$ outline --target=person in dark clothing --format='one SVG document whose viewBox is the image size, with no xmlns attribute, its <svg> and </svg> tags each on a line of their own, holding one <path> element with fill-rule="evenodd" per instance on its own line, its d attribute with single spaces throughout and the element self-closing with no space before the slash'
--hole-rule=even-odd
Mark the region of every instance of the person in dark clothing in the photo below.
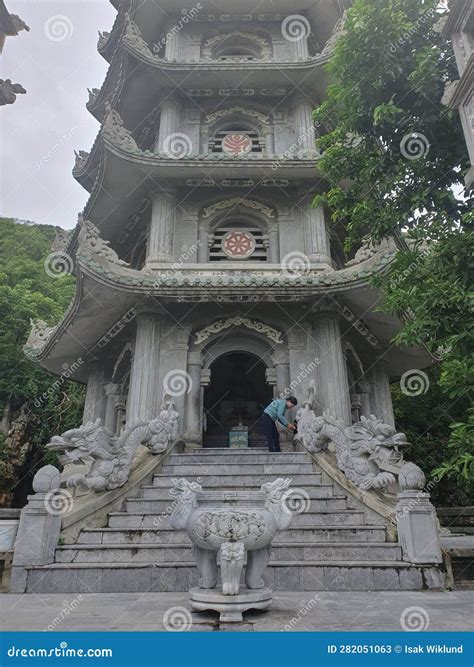
<svg viewBox="0 0 474 667">
<path fill-rule="evenodd" d="M 263 431 L 266 437 L 270 452 L 281 452 L 278 429 L 276 427 L 276 421 L 291 430 L 295 430 L 295 425 L 287 420 L 285 416 L 286 410 L 290 409 L 297 405 L 297 399 L 291 395 L 289 398 L 275 399 L 265 408 L 261 418 Z"/>
</svg>

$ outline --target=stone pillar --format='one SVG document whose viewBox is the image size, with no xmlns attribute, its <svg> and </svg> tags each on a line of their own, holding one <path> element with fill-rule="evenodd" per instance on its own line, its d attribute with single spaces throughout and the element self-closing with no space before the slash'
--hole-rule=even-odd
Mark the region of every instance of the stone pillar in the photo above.
<svg viewBox="0 0 474 667">
<path fill-rule="evenodd" d="M 366 382 L 358 382 L 357 384 L 359 392 L 360 402 L 360 415 L 369 418 L 371 414 L 370 393 L 370 383 Z"/>
<path fill-rule="evenodd" d="M 94 421 L 99 417 L 104 422 L 106 403 L 106 399 L 104 391 L 104 381 L 103 368 L 101 363 L 97 362 L 92 365 L 88 378 L 85 401 L 83 415 L 83 425 L 90 421 Z"/>
<path fill-rule="evenodd" d="M 295 125 L 295 142 L 298 148 L 298 153 L 301 152 L 306 156 L 310 155 L 315 156 L 318 152 L 316 148 L 315 141 L 316 136 L 314 122 L 312 117 L 313 107 L 311 100 L 304 96 L 300 96 L 295 99 L 293 109 Z"/>
<path fill-rule="evenodd" d="M 28 503 L 22 510 L 16 539 L 13 559 L 10 592 L 25 592 L 27 575 L 25 566 L 30 565 L 38 566 L 52 564 L 54 560 L 55 550 L 59 540 L 62 518 L 62 514 L 72 507 L 72 495 L 65 490 L 60 490 L 60 472 L 54 466 L 48 465 L 39 470 L 34 477 L 33 482 L 34 495 L 28 495 Z"/>
<path fill-rule="evenodd" d="M 398 503 L 396 507 L 398 538 L 401 545 L 404 560 L 413 563 L 437 563 L 442 562 L 442 558 L 435 510 L 430 501 L 430 494 L 417 490 L 407 490 L 398 494 Z"/>
<path fill-rule="evenodd" d="M 173 261 L 173 238 L 176 214 L 177 200 L 173 191 L 161 191 L 153 197 L 151 218 L 149 236 L 147 244 L 147 249 L 146 264 L 152 263 L 163 262 L 168 263 Z"/>
<path fill-rule="evenodd" d="M 280 398 L 291 395 L 290 384 L 290 378 L 289 361 L 288 352 L 281 350 L 274 353 L 272 360 L 276 376 L 276 388 L 277 398 Z"/>
<path fill-rule="evenodd" d="M 302 36 L 302 37 L 294 42 L 295 46 L 295 57 L 297 61 L 304 61 L 308 59 L 308 45 L 306 36 Z"/>
<path fill-rule="evenodd" d="M 209 223 L 200 221 L 198 228 L 198 238 L 199 242 L 198 253 L 198 263 L 207 263 L 209 260 L 209 245 L 212 244 L 212 235 L 210 234 L 210 230 Z"/>
<path fill-rule="evenodd" d="M 150 420 L 157 416 L 159 410 L 158 403 L 158 384 L 162 326 L 160 316 L 152 312 L 142 312 L 136 318 L 137 326 L 134 352 L 130 378 L 130 383 L 127 404 L 127 425 L 130 426 L 141 420 Z"/>
<path fill-rule="evenodd" d="M 351 425 L 351 410 L 346 362 L 343 352 L 339 319 L 339 315 L 333 311 L 328 313 L 321 313 L 314 322 L 313 329 L 316 356 L 319 361 L 317 368 L 318 379 L 316 391 L 316 398 L 321 407 L 332 416 L 343 420 L 346 425 Z"/>
<path fill-rule="evenodd" d="M 202 357 L 200 349 L 199 351 L 193 351 L 188 354 L 187 370 L 189 377 L 189 392 L 186 398 L 186 414 L 185 427 L 186 431 L 185 440 L 190 443 L 202 444 L 202 426 L 201 403 L 201 377 Z"/>
<path fill-rule="evenodd" d="M 383 359 L 379 359 L 374 365 L 371 371 L 371 380 L 372 387 L 371 398 L 372 412 L 378 418 L 383 420 L 383 422 L 394 426 L 395 424 L 389 378 L 387 371 L 387 362 Z"/>
<path fill-rule="evenodd" d="M 351 405 L 351 409 L 352 423 L 356 423 L 360 421 L 361 411 L 361 400 L 359 394 L 350 394 Z"/>
<path fill-rule="evenodd" d="M 105 393 L 107 398 L 105 420 L 105 427 L 113 433 L 116 433 L 117 425 L 117 417 L 116 406 L 119 399 L 120 391 L 120 385 L 113 383 L 109 383 L 105 385 Z"/>
<path fill-rule="evenodd" d="M 265 148 L 267 155 L 272 155 L 275 153 L 274 140 L 274 130 L 273 126 L 271 127 L 266 129 L 264 133 L 265 141 Z"/>
<path fill-rule="evenodd" d="M 268 233 L 267 245 L 268 251 L 268 262 L 276 264 L 280 262 L 279 234 L 278 224 L 270 223 L 273 225 L 269 228 Z"/>
<path fill-rule="evenodd" d="M 157 152 L 162 153 L 173 147 L 168 145 L 170 135 L 175 134 L 179 128 L 180 110 L 180 106 L 174 95 L 170 94 L 162 103 L 160 109 L 160 117 L 158 135 L 156 147 Z"/>
<path fill-rule="evenodd" d="M 303 217 L 306 253 L 312 263 L 324 265 L 325 268 L 332 269 L 332 262 L 330 250 L 330 240 L 326 225 L 325 214 L 324 210 L 322 206 L 312 207 L 312 197 L 307 197 L 301 202 L 300 207 L 301 213 Z"/>
<path fill-rule="evenodd" d="M 174 61 L 178 60 L 179 51 L 179 47 L 178 38 L 179 31 L 176 31 L 176 23 L 169 23 L 166 28 L 165 33 L 166 40 L 165 47 L 165 59 L 170 61 Z"/>
</svg>

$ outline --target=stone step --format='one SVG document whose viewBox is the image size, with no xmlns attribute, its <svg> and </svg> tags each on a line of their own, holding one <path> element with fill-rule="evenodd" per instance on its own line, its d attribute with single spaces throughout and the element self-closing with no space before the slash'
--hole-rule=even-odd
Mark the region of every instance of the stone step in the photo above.
<svg viewBox="0 0 474 667">
<path fill-rule="evenodd" d="M 142 491 L 143 495 L 143 499 L 154 500 L 155 511 L 160 514 L 170 514 L 175 506 L 174 501 L 174 497 L 172 500 L 168 490 L 155 487 L 148 487 Z M 312 512 L 317 512 L 335 510 L 343 510 L 347 509 L 347 500 L 345 496 L 327 496 L 329 497 L 316 498 L 310 499 L 307 511 Z M 126 500 L 125 507 L 128 505 Z"/>
<path fill-rule="evenodd" d="M 186 562 L 193 563 L 192 546 L 176 543 L 167 545 L 145 544 L 134 545 L 117 543 L 115 544 L 84 544 L 63 546 L 56 549 L 56 563 L 119 563 L 125 561 L 133 563 Z M 401 549 L 398 545 L 385 543 L 367 545 L 367 543 L 342 545 L 327 544 L 321 545 L 297 545 L 289 543 L 273 546 L 271 560 L 275 562 L 292 560 L 301 562 L 312 561 L 342 560 L 363 561 L 396 561 L 401 560 Z"/>
<path fill-rule="evenodd" d="M 312 464 L 308 462 L 298 463 L 259 463 L 252 462 L 232 463 L 217 463 L 214 461 L 204 461 L 206 462 L 167 464 L 162 465 L 162 474 L 176 476 L 197 475 L 203 477 L 209 475 L 222 475 L 224 478 L 229 475 L 235 476 L 244 475 L 248 476 L 263 475 L 271 475 L 275 477 L 289 476 L 296 474 L 305 474 L 309 475 L 313 474 L 313 469 Z"/>
<path fill-rule="evenodd" d="M 275 474 L 264 473 L 260 474 L 222 474 L 217 475 L 211 472 L 207 472 L 203 470 L 198 475 L 194 474 L 187 475 L 188 481 L 199 482 L 204 488 L 217 488 L 221 490 L 233 489 L 236 487 L 242 489 L 252 487 L 259 489 L 263 483 L 272 481 L 276 478 Z M 319 484 L 321 480 L 319 473 L 305 474 L 291 474 L 292 483 L 291 488 L 300 488 L 306 486 L 311 486 Z M 153 480 L 153 485 L 158 487 L 171 488 L 171 477 L 167 474 L 155 474 Z"/>
<path fill-rule="evenodd" d="M 307 526 L 332 525 L 349 525 L 358 526 L 364 524 L 365 516 L 362 510 L 349 509 L 335 510 L 330 510 L 314 512 L 308 511 L 293 514 L 292 521 L 292 528 Z M 169 517 L 173 509 L 172 504 L 169 504 L 167 510 L 159 512 L 155 503 L 159 502 L 160 506 L 162 501 L 156 501 L 144 499 L 128 499 L 125 504 L 125 514 L 143 516 L 151 516 L 156 525 L 160 527 L 169 527 Z"/>
<path fill-rule="evenodd" d="M 440 588 L 445 584 L 437 567 L 427 566 L 414 566 L 401 561 L 371 561 L 361 562 L 328 560 L 324 561 L 283 561 L 270 563 L 264 575 L 266 585 L 277 591 L 320 591 L 343 590 L 361 591 L 418 590 L 425 588 Z M 27 593 L 83 593 L 128 592 L 186 592 L 197 583 L 198 576 L 194 563 L 168 561 L 151 565 L 126 562 L 114 564 L 77 564 L 61 563 L 45 566 L 28 566 Z"/>
<path fill-rule="evenodd" d="M 293 497 L 314 498 L 324 498 L 333 497 L 333 485 L 315 482 L 314 484 L 302 484 L 294 485 L 295 492 Z M 172 486 L 170 478 L 162 478 L 163 480 L 160 484 L 144 485 L 141 488 L 143 498 L 150 499 L 168 499 L 171 503 L 175 503 L 176 499 L 171 493 Z M 260 478 L 258 483 L 249 484 L 245 486 L 238 482 L 234 484 L 235 476 L 228 479 L 225 486 L 217 484 L 208 484 L 208 478 L 203 486 L 205 490 L 209 488 L 214 489 L 224 489 L 230 491 L 245 490 L 251 490 L 258 491 L 265 479 Z M 189 481 L 197 481 L 196 478 L 188 477 Z M 199 478 L 201 482 L 203 478 Z M 169 479 L 167 484 L 166 479 Z"/>
<path fill-rule="evenodd" d="M 261 453 L 248 453 L 245 457 L 237 455 L 226 454 L 225 456 L 216 455 L 211 457 L 198 454 L 172 454 L 169 458 L 167 463 L 173 465 L 210 463 L 217 464 L 245 464 L 249 463 L 270 464 L 280 464 L 285 465 L 291 463 L 309 463 L 310 459 L 306 453 L 283 453 L 279 454 Z"/>
</svg>

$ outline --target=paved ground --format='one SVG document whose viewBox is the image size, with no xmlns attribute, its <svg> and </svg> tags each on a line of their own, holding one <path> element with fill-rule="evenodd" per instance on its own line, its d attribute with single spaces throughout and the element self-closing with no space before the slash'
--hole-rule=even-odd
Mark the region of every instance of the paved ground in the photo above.
<svg viewBox="0 0 474 667">
<path fill-rule="evenodd" d="M 174 593 L 70 594 L 57 595 L 19 594 L 0 594 L 0 630 L 113 631 L 162 631 L 168 629 L 169 625 L 184 623 L 187 629 L 198 631 L 233 630 L 240 631 L 279 631 L 284 630 L 307 631 L 398 631 L 406 626 L 432 630 L 463 631 L 474 629 L 474 591 L 455 591 L 451 592 L 356 592 L 279 593 L 274 596 L 273 609 L 269 612 L 247 612 L 244 624 L 219 624 L 215 613 L 188 613 L 187 595 Z"/>
</svg>

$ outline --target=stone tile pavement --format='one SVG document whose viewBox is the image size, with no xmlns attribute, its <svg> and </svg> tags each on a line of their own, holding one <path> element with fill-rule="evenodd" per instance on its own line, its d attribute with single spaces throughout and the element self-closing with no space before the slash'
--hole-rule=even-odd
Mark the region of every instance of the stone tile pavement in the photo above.
<svg viewBox="0 0 474 667">
<path fill-rule="evenodd" d="M 279 592 L 274 595 L 273 609 L 269 612 L 247 612 L 244 624 L 219 624 L 216 613 L 192 613 L 188 612 L 187 595 L 180 593 L 36 594 L 0 594 L 0 630 L 25 631 L 163 631 L 172 623 L 184 622 L 187 629 L 195 631 L 396 631 L 402 630 L 401 619 L 410 615 L 426 629 L 433 631 L 466 631 L 474 629 L 474 591 L 462 590 L 450 592 Z M 412 612 L 411 607 L 419 608 Z"/>
</svg>

